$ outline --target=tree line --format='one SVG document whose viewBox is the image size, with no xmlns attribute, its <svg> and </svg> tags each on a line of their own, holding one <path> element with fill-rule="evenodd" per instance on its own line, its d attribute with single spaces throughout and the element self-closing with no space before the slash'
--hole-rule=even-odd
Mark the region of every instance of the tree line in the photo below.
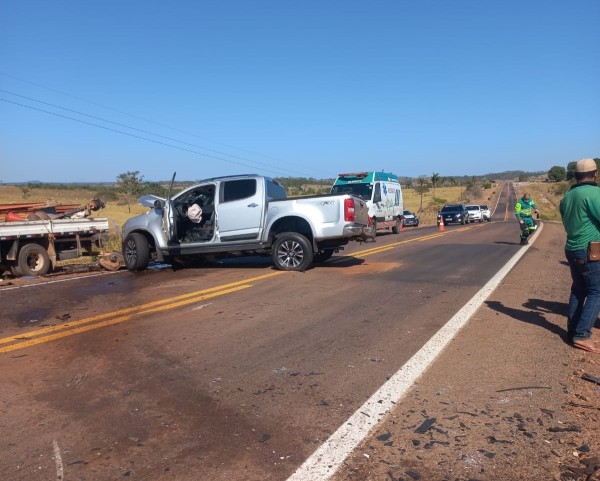
<svg viewBox="0 0 600 481">
<path fill-rule="evenodd" d="M 576 160 L 568 163 L 566 168 L 561 166 L 554 166 L 548 171 L 547 175 L 549 181 L 554 182 L 559 182 L 565 180 L 573 180 L 575 176 L 573 175 L 575 174 Z M 599 171 L 600 169 L 600 158 L 594 158 L 594 160 Z"/>
</svg>

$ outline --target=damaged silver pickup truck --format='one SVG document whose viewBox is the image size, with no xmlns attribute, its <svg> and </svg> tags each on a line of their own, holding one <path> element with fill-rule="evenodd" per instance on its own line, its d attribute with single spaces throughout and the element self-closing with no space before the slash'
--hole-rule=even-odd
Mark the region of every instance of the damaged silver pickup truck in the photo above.
<svg viewBox="0 0 600 481">
<path fill-rule="evenodd" d="M 351 240 L 367 240 L 370 236 L 368 226 L 368 208 L 363 200 L 351 194 L 340 194 L 287 198 L 284 187 L 272 178 L 256 175 L 238 175 L 206 179 L 170 198 L 173 181 L 167 199 L 149 196 L 140 199 L 141 203 L 151 208 L 148 212 L 129 219 L 123 226 L 123 254 L 126 267 L 131 271 L 145 270 L 152 258 L 167 263 L 176 259 L 181 262 L 255 255 L 270 255 L 278 270 L 305 271 L 315 262 L 324 262 Z"/>
</svg>

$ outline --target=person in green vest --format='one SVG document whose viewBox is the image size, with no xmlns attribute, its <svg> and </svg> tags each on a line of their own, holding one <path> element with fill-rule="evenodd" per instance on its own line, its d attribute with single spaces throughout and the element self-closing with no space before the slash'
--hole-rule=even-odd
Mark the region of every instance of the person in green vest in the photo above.
<svg viewBox="0 0 600 481">
<path fill-rule="evenodd" d="M 561 217 L 567 236 L 565 248 L 565 254 L 570 266 L 572 281 L 569 301 L 567 323 L 567 340 L 576 347 L 594 353 L 600 353 L 600 339 L 592 339 L 592 329 L 600 312 L 600 262 L 588 259 L 588 249 L 591 241 L 600 241 L 600 190 L 596 182 L 598 172 L 596 163 L 592 158 L 577 161 L 575 172 L 576 183 L 565 194 L 559 205 Z"/>
<path fill-rule="evenodd" d="M 528 237 L 536 230 L 537 226 L 534 221 L 532 215 L 534 213 L 538 214 L 537 206 L 531 197 L 529 193 L 525 193 L 515 206 L 514 211 L 521 228 L 520 243 L 522 245 L 528 244 Z"/>
</svg>

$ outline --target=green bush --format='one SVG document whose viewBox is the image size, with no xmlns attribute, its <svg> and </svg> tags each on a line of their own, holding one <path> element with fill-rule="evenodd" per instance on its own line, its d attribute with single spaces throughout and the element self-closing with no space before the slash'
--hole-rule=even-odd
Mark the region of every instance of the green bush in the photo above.
<svg viewBox="0 0 600 481">
<path fill-rule="evenodd" d="M 107 201 L 115 201 L 118 199 L 118 195 L 117 191 L 113 188 L 107 188 L 109 187 L 98 190 L 94 195 L 94 198 L 98 198 L 106 202 Z"/>
</svg>

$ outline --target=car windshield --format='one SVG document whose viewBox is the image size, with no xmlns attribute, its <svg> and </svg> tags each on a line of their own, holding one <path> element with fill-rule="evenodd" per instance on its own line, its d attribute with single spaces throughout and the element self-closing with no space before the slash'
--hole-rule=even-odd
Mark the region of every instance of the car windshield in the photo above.
<svg viewBox="0 0 600 481">
<path fill-rule="evenodd" d="M 486 205 L 482 205 L 479 207 L 483 210 L 487 210 L 488 208 L 488 206 Z"/>
<path fill-rule="evenodd" d="M 372 187 L 370 184 L 360 183 L 355 184 L 349 184 L 333 185 L 331 192 L 333 194 L 343 194 L 350 193 L 360 197 L 365 200 L 370 200 L 372 193 Z"/>
<path fill-rule="evenodd" d="M 411 211 L 407 210 L 404 210 L 403 215 L 406 216 L 410 215 L 414 215 Z"/>
<path fill-rule="evenodd" d="M 466 206 L 466 209 L 469 210 L 478 210 L 480 209 L 479 206 L 473 205 L 471 206 Z"/>
<path fill-rule="evenodd" d="M 441 212 L 452 212 L 460 210 L 460 206 L 458 205 L 448 205 L 443 207 Z"/>
</svg>

